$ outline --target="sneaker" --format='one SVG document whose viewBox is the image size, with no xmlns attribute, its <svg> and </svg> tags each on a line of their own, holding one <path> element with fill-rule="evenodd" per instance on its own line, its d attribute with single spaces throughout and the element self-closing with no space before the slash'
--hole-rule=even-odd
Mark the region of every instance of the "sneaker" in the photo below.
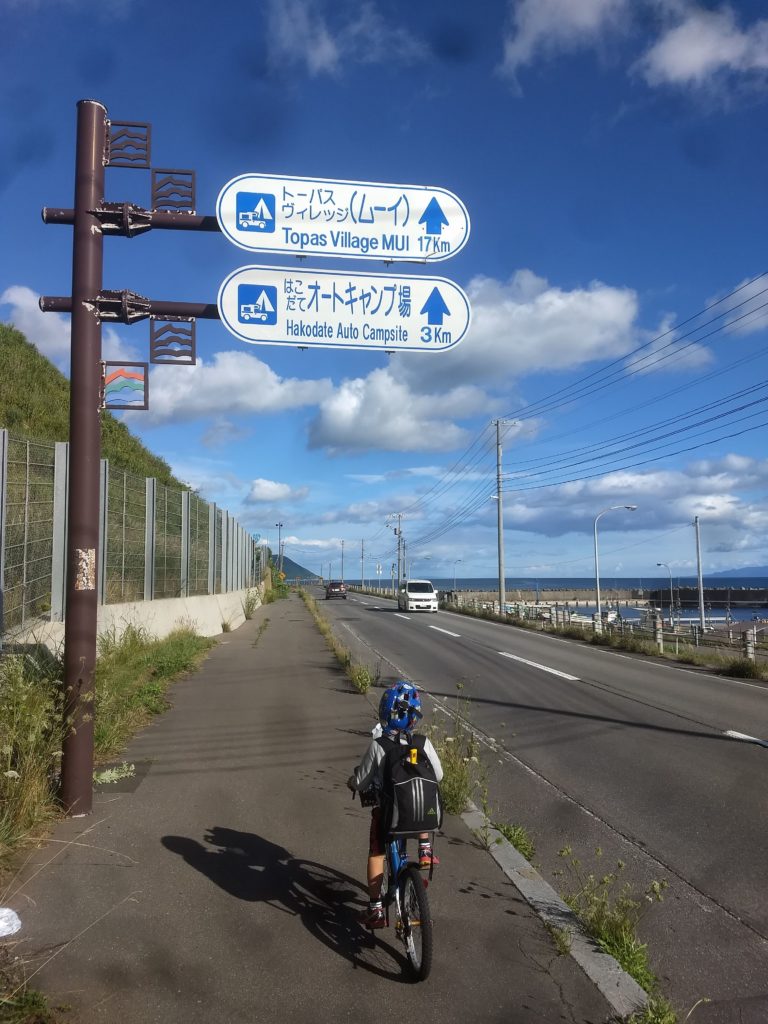
<svg viewBox="0 0 768 1024">
<path fill-rule="evenodd" d="M 370 929 L 380 929 L 386 927 L 386 917 L 383 906 L 373 906 L 369 905 L 367 909 L 361 913 L 359 920 L 363 927 Z"/>
<path fill-rule="evenodd" d="M 418 859 L 419 868 L 423 870 L 429 870 L 431 867 L 439 865 L 440 862 L 438 857 L 434 855 L 431 847 L 424 847 L 419 849 L 419 861 Z"/>
</svg>

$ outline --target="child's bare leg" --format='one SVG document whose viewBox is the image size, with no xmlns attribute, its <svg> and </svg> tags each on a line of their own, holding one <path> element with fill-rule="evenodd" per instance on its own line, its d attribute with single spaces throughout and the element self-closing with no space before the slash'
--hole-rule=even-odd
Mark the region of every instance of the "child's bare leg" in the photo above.
<svg viewBox="0 0 768 1024">
<path fill-rule="evenodd" d="M 375 856 L 369 856 L 368 861 L 367 877 L 369 893 L 369 897 L 371 901 L 377 901 L 381 899 L 382 895 L 381 891 L 384 871 L 384 855 L 377 855 Z"/>
</svg>

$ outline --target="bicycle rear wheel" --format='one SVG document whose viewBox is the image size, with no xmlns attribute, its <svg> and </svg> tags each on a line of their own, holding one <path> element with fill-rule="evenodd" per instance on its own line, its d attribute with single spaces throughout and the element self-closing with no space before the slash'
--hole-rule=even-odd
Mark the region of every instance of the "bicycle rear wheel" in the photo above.
<svg viewBox="0 0 768 1024">
<path fill-rule="evenodd" d="M 429 975 L 432 964 L 433 943 L 432 922 L 427 894 L 422 875 L 416 867 L 412 865 L 406 868 L 401 882 L 400 897 L 402 936 L 406 949 L 407 958 L 412 969 L 418 980 L 425 980 Z"/>
</svg>

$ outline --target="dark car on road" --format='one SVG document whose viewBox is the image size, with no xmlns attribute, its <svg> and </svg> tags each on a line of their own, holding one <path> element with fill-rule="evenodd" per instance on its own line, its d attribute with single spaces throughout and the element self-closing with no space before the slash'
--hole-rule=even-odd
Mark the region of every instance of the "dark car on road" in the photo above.
<svg viewBox="0 0 768 1024">
<path fill-rule="evenodd" d="M 333 581 L 328 583 L 326 588 L 325 599 L 340 598 L 346 599 L 347 597 L 346 585 L 342 582 Z"/>
</svg>

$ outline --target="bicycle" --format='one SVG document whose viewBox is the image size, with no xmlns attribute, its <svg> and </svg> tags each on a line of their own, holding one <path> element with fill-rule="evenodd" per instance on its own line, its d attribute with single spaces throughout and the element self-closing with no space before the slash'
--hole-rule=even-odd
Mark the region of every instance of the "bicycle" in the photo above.
<svg viewBox="0 0 768 1024">
<path fill-rule="evenodd" d="M 432 920 L 427 893 L 428 880 L 418 866 L 409 861 L 406 845 L 406 836 L 389 836 L 385 843 L 384 877 L 382 881 L 382 896 L 388 927 L 390 923 L 390 907 L 394 907 L 396 936 L 404 943 L 408 963 L 417 980 L 422 981 L 427 978 L 431 970 L 433 954 L 433 937 Z M 371 806 L 376 803 L 376 797 L 360 793 L 361 806 Z"/>
</svg>

